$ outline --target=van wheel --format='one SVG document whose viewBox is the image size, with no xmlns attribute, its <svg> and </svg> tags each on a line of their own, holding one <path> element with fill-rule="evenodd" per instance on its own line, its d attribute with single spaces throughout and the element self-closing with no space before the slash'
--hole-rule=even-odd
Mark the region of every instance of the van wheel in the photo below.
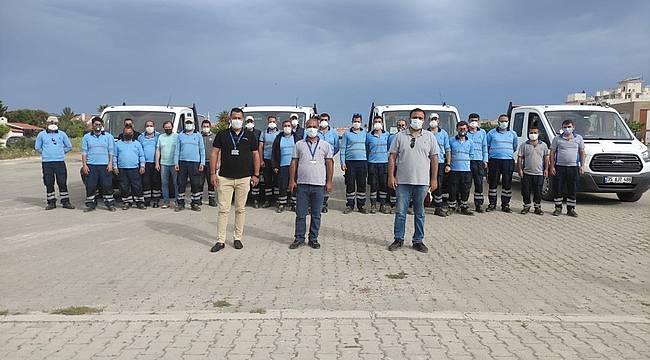
<svg viewBox="0 0 650 360">
<path fill-rule="evenodd" d="M 552 187 L 552 178 L 550 177 L 545 177 L 543 186 L 542 191 L 542 199 L 546 201 L 553 201 L 554 199 L 554 195 Z"/>
<path fill-rule="evenodd" d="M 620 193 L 616 193 L 620 201 L 625 202 L 635 202 L 639 200 L 642 197 L 643 193 L 629 192 L 618 192 Z"/>
</svg>

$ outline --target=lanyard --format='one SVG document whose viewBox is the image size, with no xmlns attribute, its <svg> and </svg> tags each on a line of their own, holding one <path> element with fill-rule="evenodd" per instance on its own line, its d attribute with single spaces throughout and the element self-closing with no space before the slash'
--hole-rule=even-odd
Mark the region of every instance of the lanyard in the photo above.
<svg viewBox="0 0 650 360">
<path fill-rule="evenodd" d="M 231 130 L 230 129 L 229 133 L 231 140 L 233 144 L 233 150 L 237 150 L 244 134 L 244 130 L 240 130 L 240 133 L 237 139 L 237 141 L 235 141 L 235 139 L 232 133 L 234 132 Z"/>
<path fill-rule="evenodd" d="M 309 149 L 311 156 L 312 160 L 315 160 L 315 154 L 318 148 L 319 142 L 320 142 L 320 138 L 319 137 L 313 149 L 312 151 L 311 142 L 307 141 L 307 145 Z"/>
</svg>

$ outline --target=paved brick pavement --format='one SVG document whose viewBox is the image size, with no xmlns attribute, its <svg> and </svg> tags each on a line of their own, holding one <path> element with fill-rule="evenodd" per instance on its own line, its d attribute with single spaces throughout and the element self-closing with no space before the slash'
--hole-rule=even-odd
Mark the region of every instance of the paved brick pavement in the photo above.
<svg viewBox="0 0 650 360">
<path fill-rule="evenodd" d="M 424 255 L 407 248 L 391 253 L 385 249 L 392 240 L 392 215 L 343 215 L 342 177 L 337 176 L 331 212 L 324 215 L 320 251 L 306 248 L 290 251 L 294 219 L 291 213 L 277 214 L 268 209 L 249 209 L 243 251 L 234 250 L 230 243 L 222 253 L 209 254 L 216 226 L 216 209 L 205 206 L 200 213 L 154 209 L 88 213 L 59 209 L 47 213 L 42 210 L 44 193 L 38 160 L 0 161 L 0 178 L 5 190 L 0 195 L 0 217 L 4 226 L 0 239 L 0 309 L 12 314 L 33 312 L 43 318 L 35 322 L 15 315 L 0 317 L 0 354 L 0 358 L 68 358 L 75 352 L 80 359 L 112 352 L 127 358 L 184 355 L 228 352 L 228 357 L 285 358 L 300 351 L 299 358 L 329 358 L 430 358 L 439 353 L 451 358 L 545 357 L 584 358 L 648 358 L 650 333 L 647 322 L 628 322 L 624 316 L 647 320 L 650 315 L 650 196 L 636 203 L 620 203 L 613 195 L 585 195 L 578 197 L 579 218 L 493 213 L 467 217 L 458 215 L 443 219 L 427 215 L 426 242 L 431 251 Z M 141 321 L 111 320 L 111 314 L 119 313 L 130 319 L 137 313 L 207 312 L 211 314 L 247 314 L 254 309 L 279 310 L 331 311 L 329 318 L 293 319 L 284 317 L 228 319 L 157 320 L 144 317 Z M 50 320 L 46 312 L 75 304 L 102 308 L 105 314 L 88 321 Z M 75 204 L 81 208 L 84 195 L 78 173 L 79 161 L 69 161 L 70 190 Z M 348 311 L 415 311 L 414 316 L 347 318 L 335 315 Z M 573 315 L 555 320 L 511 321 L 495 314 L 519 314 L 523 317 Z M 428 314 L 479 313 L 478 319 L 456 318 L 423 319 Z M 522 206 L 516 185 L 513 207 L 517 210 Z M 233 306 L 217 308 L 212 304 L 223 299 Z M 407 273 L 404 279 L 389 279 L 386 274 Z M 315 344 L 309 337 L 315 327 L 319 335 Z M 332 329 L 334 339 L 327 340 L 325 329 Z M 410 218 L 406 233 L 413 232 Z"/>
</svg>

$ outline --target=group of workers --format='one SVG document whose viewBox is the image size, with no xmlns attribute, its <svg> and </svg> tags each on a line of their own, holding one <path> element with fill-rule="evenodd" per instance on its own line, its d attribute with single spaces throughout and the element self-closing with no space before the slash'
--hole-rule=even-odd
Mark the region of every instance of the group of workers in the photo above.
<svg viewBox="0 0 650 360">
<path fill-rule="evenodd" d="M 306 215 L 311 215 L 307 244 L 317 249 L 321 215 L 328 212 L 328 198 L 332 188 L 333 158 L 338 152 L 346 186 L 346 206 L 343 213 L 395 213 L 394 240 L 388 250 L 396 250 L 403 245 L 406 214 L 414 214 L 415 230 L 412 240 L 414 249 L 424 252 L 424 205 L 433 205 L 435 215 L 445 217 L 457 212 L 466 215 L 474 215 L 468 203 L 471 188 L 474 184 L 474 211 L 480 213 L 497 210 L 497 187 L 501 184 L 501 211 L 509 214 L 513 171 L 522 178 L 523 214 L 531 212 L 542 216 L 541 197 L 544 179 L 552 175 L 555 209 L 552 215 L 559 216 L 565 200 L 568 216 L 576 217 L 576 193 L 579 174 L 584 171 L 585 156 L 582 136 L 575 134 L 572 120 L 563 121 L 561 134 L 552 139 L 550 148 L 540 139 L 538 125 L 532 124 L 528 130 L 528 140 L 519 145 L 517 134 L 509 128 L 508 115 L 499 115 L 498 127 L 487 132 L 481 128 L 479 114 L 470 113 L 468 120 L 456 123 L 457 135 L 451 136 L 439 126 L 439 115 L 433 112 L 427 120 L 422 109 L 412 109 L 408 124 L 405 118 L 397 122 L 398 133 L 387 134 L 382 116 L 375 116 L 370 130 L 363 129 L 361 114 L 353 114 L 351 126 L 341 136 L 329 126 L 330 117 L 326 112 L 306 120 L 304 128 L 300 127 L 297 113 L 284 120 L 270 115 L 263 130 L 255 129 L 255 119 L 249 116 L 245 119 L 241 109 L 233 108 L 230 113 L 229 129 L 213 134 L 210 120 L 203 120 L 199 132 L 191 118 L 185 118 L 182 132 L 176 133 L 172 121 L 163 123 L 163 133 L 156 132 L 154 121 L 146 121 L 143 134 L 134 130 L 132 119 L 125 119 L 124 128 L 117 141 L 106 131 L 101 117 L 93 117 L 91 131 L 84 135 L 82 142 L 82 171 L 86 188 L 85 212 L 96 209 L 99 191 L 108 210 L 116 211 L 113 195 L 113 173 L 118 177 L 123 209 L 155 207 L 170 208 L 170 188 L 176 193 L 175 212 L 185 209 L 186 185 L 190 183 L 190 209 L 201 211 L 204 183 L 208 182 L 208 205 L 218 207 L 217 241 L 210 251 L 216 252 L 225 248 L 226 227 L 231 207 L 235 206 L 234 247 L 241 250 L 246 204 L 250 196 L 254 208 L 275 206 L 277 213 L 288 209 L 296 211 L 296 230 L 292 250 L 305 243 Z M 63 208 L 74 209 L 67 192 L 65 154 L 73 148 L 67 135 L 59 129 L 57 117 L 48 117 L 46 129 L 38 134 L 35 147 L 42 156 L 43 181 L 46 187 L 47 211 L 56 208 L 55 181 L 58 186 L 60 200 Z M 488 205 L 484 210 L 483 181 L 487 169 Z M 447 211 L 443 206 L 443 185 L 449 194 Z M 370 185 L 370 207 L 366 206 L 366 184 Z M 424 129 L 425 120 L 429 121 L 428 129 Z"/>
</svg>

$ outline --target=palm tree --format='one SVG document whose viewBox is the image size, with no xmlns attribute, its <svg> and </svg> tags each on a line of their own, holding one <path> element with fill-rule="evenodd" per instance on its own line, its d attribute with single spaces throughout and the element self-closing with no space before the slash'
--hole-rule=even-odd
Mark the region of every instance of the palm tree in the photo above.
<svg viewBox="0 0 650 360">
<path fill-rule="evenodd" d="M 64 107 L 61 114 L 60 115 L 60 121 L 65 121 L 72 120 L 73 117 L 74 119 L 75 114 L 70 107 Z"/>
<path fill-rule="evenodd" d="M 2 101 L 0 99 L 0 117 L 4 116 L 8 109 L 8 107 L 4 105 Z"/>
<path fill-rule="evenodd" d="M 102 113 L 104 109 L 108 107 L 110 105 L 106 104 L 100 104 L 97 108 L 98 113 Z"/>
</svg>

